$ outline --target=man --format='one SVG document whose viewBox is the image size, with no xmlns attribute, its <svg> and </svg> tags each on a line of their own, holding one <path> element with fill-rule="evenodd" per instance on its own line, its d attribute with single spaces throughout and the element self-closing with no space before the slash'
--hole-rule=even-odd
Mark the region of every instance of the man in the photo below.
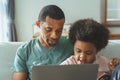
<svg viewBox="0 0 120 80">
<path fill-rule="evenodd" d="M 65 21 L 65 17 L 63 12 L 60 8 L 55 5 L 47 5 L 49 6 L 45 6 L 41 11 L 38 18 L 37 25 L 40 29 L 40 37 L 32 40 L 26 43 L 20 47 L 18 49 L 15 58 L 13 70 L 14 71 L 13 76 L 13 80 L 31 80 L 31 75 L 32 67 L 36 65 L 44 65 L 55 64 L 59 64 L 63 61 L 73 53 L 73 47 L 69 41 L 70 40 L 66 37 L 61 37 L 61 35 L 63 27 Z"/>
</svg>

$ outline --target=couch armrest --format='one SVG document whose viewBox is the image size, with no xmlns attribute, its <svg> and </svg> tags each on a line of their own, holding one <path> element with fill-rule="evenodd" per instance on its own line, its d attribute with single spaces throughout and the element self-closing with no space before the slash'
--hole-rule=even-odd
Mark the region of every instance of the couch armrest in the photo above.
<svg viewBox="0 0 120 80">
<path fill-rule="evenodd" d="M 0 73 L 1 71 L 0 75 L 0 79 L 3 80 L 11 80 L 12 72 L 11 67 L 12 69 L 15 54 L 17 49 L 23 42 L 0 42 Z"/>
</svg>

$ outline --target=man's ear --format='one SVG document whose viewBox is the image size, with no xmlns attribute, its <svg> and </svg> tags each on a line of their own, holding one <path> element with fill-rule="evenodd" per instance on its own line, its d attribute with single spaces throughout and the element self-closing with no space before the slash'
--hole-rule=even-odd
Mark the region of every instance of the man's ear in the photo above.
<svg viewBox="0 0 120 80">
<path fill-rule="evenodd" d="M 41 28 L 40 27 L 40 21 L 37 21 L 36 23 L 37 27 Z"/>
</svg>

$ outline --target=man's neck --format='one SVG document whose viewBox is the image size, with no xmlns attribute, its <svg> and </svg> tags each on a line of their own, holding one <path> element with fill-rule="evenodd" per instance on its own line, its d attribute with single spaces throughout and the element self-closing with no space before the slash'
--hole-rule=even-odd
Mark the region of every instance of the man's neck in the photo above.
<svg viewBox="0 0 120 80">
<path fill-rule="evenodd" d="M 42 46 L 48 49 L 49 49 L 53 48 L 47 44 L 43 39 L 39 37 L 39 41 Z"/>
</svg>

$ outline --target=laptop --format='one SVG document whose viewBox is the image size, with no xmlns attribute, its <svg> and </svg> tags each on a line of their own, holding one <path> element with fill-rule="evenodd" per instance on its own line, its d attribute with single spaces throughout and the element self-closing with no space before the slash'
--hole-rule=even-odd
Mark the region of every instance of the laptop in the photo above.
<svg viewBox="0 0 120 80">
<path fill-rule="evenodd" d="M 78 65 L 50 65 L 42 66 L 44 65 L 40 66 L 33 66 L 32 71 L 32 80 L 96 80 L 97 78 L 98 68 L 98 64 L 82 64 Z"/>
</svg>

